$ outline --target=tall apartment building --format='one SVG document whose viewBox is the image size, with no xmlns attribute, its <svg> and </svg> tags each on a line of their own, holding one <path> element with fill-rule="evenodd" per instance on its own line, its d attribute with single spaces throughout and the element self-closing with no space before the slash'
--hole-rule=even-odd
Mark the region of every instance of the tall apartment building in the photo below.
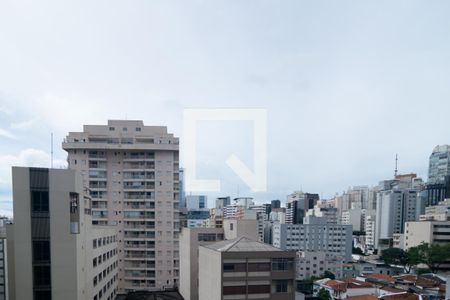
<svg viewBox="0 0 450 300">
<path fill-rule="evenodd" d="M 199 300 L 250 299 L 295 300 L 295 270 L 294 266 L 295 252 L 283 251 L 266 244 L 254 241 L 245 237 L 229 240 L 199 247 Z"/>
<path fill-rule="evenodd" d="M 300 191 L 296 191 L 287 196 L 286 215 L 286 224 L 302 224 L 307 211 L 310 209 L 314 208 L 314 207 L 319 199 L 319 195 L 317 194 L 304 193 Z"/>
<path fill-rule="evenodd" d="M 158 290 L 177 285 L 179 258 L 178 248 L 179 222 L 179 140 L 167 131 L 167 127 L 151 126 L 144 126 L 143 121 L 108 121 L 108 125 L 84 125 L 82 132 L 70 132 L 63 143 L 63 147 L 68 153 L 69 168 L 81 171 L 91 190 L 93 224 L 116 224 L 118 228 L 119 268 L 119 292 L 123 293 L 134 290 Z"/>
<path fill-rule="evenodd" d="M 331 255 L 339 256 L 343 257 L 345 261 L 351 261 L 352 247 L 352 225 L 346 225 L 330 224 L 322 217 L 308 216 L 307 224 L 273 224 L 272 229 L 272 245 L 283 250 L 308 251 L 321 251 Z"/>
<path fill-rule="evenodd" d="M 417 210 L 417 190 L 409 187 L 404 187 L 401 185 L 394 184 L 390 189 L 380 191 L 377 198 L 375 248 L 379 248 L 382 249 L 388 247 L 392 244 L 393 234 L 395 233 L 399 234 L 404 232 L 404 223 L 410 221 L 415 221 L 417 217 L 416 208 Z"/>
<path fill-rule="evenodd" d="M 432 152 L 429 159 L 428 182 L 431 183 L 441 183 L 445 180 L 445 176 L 450 175 L 450 145 L 441 145 L 435 147 Z"/>
<path fill-rule="evenodd" d="M 32 168 L 20 168 L 14 167 L 12 172 L 13 176 L 13 201 L 14 223 L 7 225 L 9 300 L 31 299 L 38 300 L 65 299 L 70 300 L 85 300 L 116 299 L 118 278 L 117 233 L 115 226 L 92 226 L 90 199 L 85 189 L 80 175 L 72 170 Z"/>
<path fill-rule="evenodd" d="M 375 247 L 375 241 L 376 219 L 376 215 L 374 211 L 370 211 L 370 213 L 368 213 L 364 216 L 365 236 L 365 245 L 367 250 L 373 250 Z"/>
</svg>

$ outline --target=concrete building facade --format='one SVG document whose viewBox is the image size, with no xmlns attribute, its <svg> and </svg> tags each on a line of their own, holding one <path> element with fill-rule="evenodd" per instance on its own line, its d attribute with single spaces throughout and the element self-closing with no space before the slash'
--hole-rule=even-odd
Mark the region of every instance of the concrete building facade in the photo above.
<svg viewBox="0 0 450 300">
<path fill-rule="evenodd" d="M 142 121 L 124 121 L 110 120 L 107 125 L 85 125 L 82 132 L 70 132 L 63 143 L 63 149 L 67 151 L 69 168 L 82 172 L 85 182 L 91 188 L 93 225 L 117 224 L 118 230 L 119 266 L 119 293 L 137 290 L 159 290 L 178 285 L 179 262 L 178 238 L 180 229 L 179 216 L 180 185 L 179 180 L 179 140 L 167 131 L 167 127 L 145 126 Z"/>
<path fill-rule="evenodd" d="M 13 201 L 14 223 L 7 225 L 9 300 L 31 299 L 38 300 L 60 299 L 75 300 L 83 300 L 116 299 L 118 280 L 117 232 L 115 226 L 92 226 L 90 200 L 80 175 L 73 170 L 30 168 L 21 168 L 13 167 Z"/>
<path fill-rule="evenodd" d="M 199 247 L 199 300 L 257 299 L 290 300 L 295 300 L 295 270 L 294 266 L 295 252 L 283 251 L 266 244 L 254 241 L 244 237 Z"/>
<path fill-rule="evenodd" d="M 351 225 L 327 224 L 325 220 L 320 220 L 323 222 L 317 221 L 311 224 L 273 224 L 272 229 L 272 244 L 276 247 L 284 250 L 307 251 L 322 251 L 328 254 L 343 257 L 345 261 L 351 261 L 352 247 L 352 229 Z"/>
<path fill-rule="evenodd" d="M 185 300 L 198 300 L 199 279 L 198 275 L 199 271 L 198 267 L 199 251 L 199 246 L 207 245 L 213 243 L 224 240 L 224 232 L 222 228 L 183 228 L 180 237 L 180 282 L 179 291 Z"/>
</svg>

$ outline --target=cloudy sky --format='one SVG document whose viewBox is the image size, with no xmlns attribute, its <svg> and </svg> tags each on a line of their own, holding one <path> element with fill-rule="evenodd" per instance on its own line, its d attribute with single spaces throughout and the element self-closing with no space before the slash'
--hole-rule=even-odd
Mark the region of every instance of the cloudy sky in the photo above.
<svg viewBox="0 0 450 300">
<path fill-rule="evenodd" d="M 224 162 L 233 152 L 252 168 L 253 128 L 251 122 L 200 122 L 198 130 L 198 175 L 205 179 L 222 178 L 223 195 L 252 195 L 261 202 L 275 198 L 284 199 L 290 191 L 298 189 L 320 193 L 325 199 L 354 185 L 372 185 L 393 175 L 395 153 L 399 153 L 400 172 L 415 172 L 426 178 L 428 156 L 435 145 L 450 143 L 450 1 L 264 1 L 165 1 L 36 1 L 6 0 L 0 2 L 0 213 L 11 213 L 10 165 L 49 166 L 50 132 L 55 136 L 55 165 L 64 166 L 65 154 L 59 146 L 67 131 L 81 131 L 83 124 L 105 124 L 108 119 L 143 119 L 147 125 L 167 125 L 170 131 L 183 138 L 183 110 L 187 108 L 260 108 L 268 110 L 268 192 L 253 194 Z"/>
</svg>

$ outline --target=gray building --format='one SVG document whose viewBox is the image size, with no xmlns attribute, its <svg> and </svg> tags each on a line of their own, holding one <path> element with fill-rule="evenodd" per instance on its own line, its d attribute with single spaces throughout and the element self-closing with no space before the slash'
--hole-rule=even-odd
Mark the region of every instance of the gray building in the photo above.
<svg viewBox="0 0 450 300">
<path fill-rule="evenodd" d="M 167 131 L 167 127 L 153 126 L 144 126 L 143 121 L 132 121 L 110 120 L 107 125 L 85 125 L 82 132 L 70 132 L 63 143 L 63 147 L 68 153 L 68 168 L 78 170 L 84 174 L 84 180 L 91 190 L 93 223 L 97 225 L 108 224 L 116 224 L 118 228 L 119 266 L 119 292 L 124 293 L 137 290 L 158 290 L 177 286 L 179 267 L 178 237 L 180 228 L 179 215 L 180 186 L 179 177 L 179 140 Z"/>
<path fill-rule="evenodd" d="M 273 224 L 272 229 L 272 244 L 276 247 L 285 250 L 306 251 L 321 251 L 327 254 L 339 256 L 343 257 L 345 261 L 351 261 L 352 257 L 352 226 L 348 225 L 328 224 L 326 218 L 320 217 L 310 216 L 307 224 Z"/>
<path fill-rule="evenodd" d="M 410 185 L 406 185 L 398 180 L 392 181 L 388 188 L 389 189 L 381 190 L 377 195 L 377 201 L 376 220 L 375 224 L 376 228 L 375 233 L 375 248 L 382 249 L 392 246 L 393 240 L 393 235 L 404 233 L 404 223 L 410 221 L 415 221 L 418 217 L 417 208 L 418 210 L 418 190 Z"/>
<path fill-rule="evenodd" d="M 433 184 L 436 183 L 440 183 L 444 182 L 446 176 L 450 175 L 450 145 L 441 145 L 435 147 L 432 152 L 429 159 L 428 182 Z"/>
<path fill-rule="evenodd" d="M 40 300 L 62 299 L 69 300 L 83 300 L 116 299 L 118 280 L 117 232 L 115 226 L 93 226 L 91 218 L 91 202 L 80 175 L 73 170 L 33 168 L 21 168 L 13 167 L 13 201 L 14 223 L 7 225 L 8 271 L 9 300 L 31 299 Z"/>
</svg>

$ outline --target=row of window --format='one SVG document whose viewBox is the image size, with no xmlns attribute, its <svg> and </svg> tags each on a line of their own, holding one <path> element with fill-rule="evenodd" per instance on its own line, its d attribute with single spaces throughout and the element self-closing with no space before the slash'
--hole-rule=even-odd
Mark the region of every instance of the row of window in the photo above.
<svg viewBox="0 0 450 300">
<path fill-rule="evenodd" d="M 223 263 L 223 272 L 258 272 L 279 271 L 288 271 L 293 270 L 294 259 L 290 258 L 274 258 L 271 262 L 263 263 Z"/>
<path fill-rule="evenodd" d="M 93 248 L 95 249 L 98 247 L 104 246 L 112 243 L 116 242 L 116 236 L 114 235 L 106 237 L 93 239 Z"/>
<path fill-rule="evenodd" d="M 99 283 L 111 272 L 118 267 L 118 262 L 116 261 L 114 262 L 108 266 L 108 268 L 99 273 L 97 274 L 99 275 L 94 276 L 93 281 L 94 288 L 98 283 Z M 112 277 L 116 278 L 117 277 L 117 273 L 115 276 Z M 115 278 L 114 280 L 116 280 Z"/>
<path fill-rule="evenodd" d="M 93 300 L 98 300 L 102 299 L 103 295 L 107 293 L 106 292 L 114 283 L 117 279 L 117 273 L 116 276 L 115 276 L 109 281 L 104 286 L 99 292 L 98 294 L 93 297 Z M 114 300 L 117 292 L 117 288 L 114 288 L 113 290 L 107 298 L 107 300 Z"/>
<path fill-rule="evenodd" d="M 289 280 L 274 280 L 272 286 L 272 290 L 270 285 L 251 285 L 245 286 L 247 285 L 237 286 L 223 286 L 223 295 L 236 295 L 255 294 L 278 293 L 286 293 L 290 291 L 289 284 Z"/>
<path fill-rule="evenodd" d="M 117 249 L 113 249 L 109 251 L 108 252 L 103 254 L 104 255 L 99 255 L 99 256 L 93 259 L 93 267 L 95 267 L 103 262 L 104 262 L 110 258 L 117 254 Z"/>
</svg>

